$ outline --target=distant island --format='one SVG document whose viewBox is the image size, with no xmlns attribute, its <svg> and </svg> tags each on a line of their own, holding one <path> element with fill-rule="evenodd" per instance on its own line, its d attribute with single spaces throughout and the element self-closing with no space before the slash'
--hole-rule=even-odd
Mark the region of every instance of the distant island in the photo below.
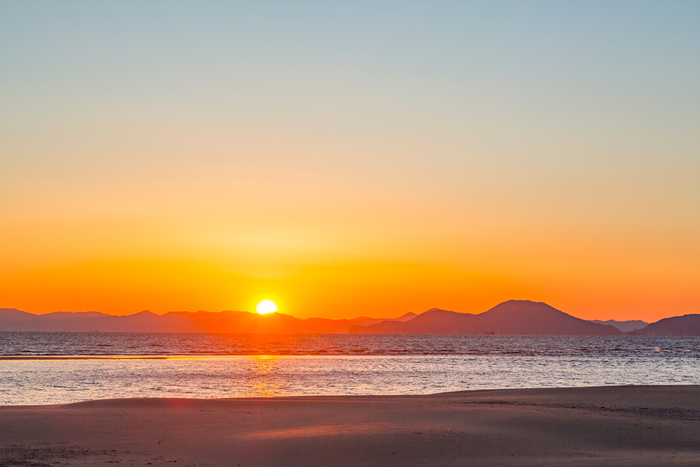
<svg viewBox="0 0 700 467">
<path fill-rule="evenodd" d="M 594 323 L 571 316 L 544 303 L 524 300 L 510 300 L 480 314 L 460 313 L 438 309 L 431 309 L 406 322 L 397 322 L 385 321 L 380 323 L 364 325 L 356 325 L 350 328 L 350 333 L 389 334 L 472 334 L 523 335 L 622 335 L 621 331 L 613 326 Z"/>
<path fill-rule="evenodd" d="M 600 324 L 613 326 L 614 327 L 625 333 L 635 331 L 642 329 L 650 323 L 640 320 L 628 320 L 624 321 L 610 320 L 603 321 L 599 320 L 589 320 L 590 322 Z"/>
<path fill-rule="evenodd" d="M 360 317 L 352 319 L 298 318 L 280 313 L 264 315 L 242 311 L 207 312 L 171 312 L 161 315 L 145 311 L 123 317 L 96 312 L 58 312 L 38 315 L 15 309 L 0 309 L 0 332 L 158 332 L 181 333 L 268 333 L 289 334 L 293 333 L 414 334 L 509 335 L 589 335 L 612 336 L 626 335 L 643 336 L 700 336 L 700 313 L 662 319 L 655 323 L 648 324 L 642 321 L 586 321 L 556 309 L 545 303 L 522 300 L 508 300 L 480 314 L 462 313 L 434 308 L 419 314 L 407 313 L 398 318 L 379 318 Z"/>
</svg>

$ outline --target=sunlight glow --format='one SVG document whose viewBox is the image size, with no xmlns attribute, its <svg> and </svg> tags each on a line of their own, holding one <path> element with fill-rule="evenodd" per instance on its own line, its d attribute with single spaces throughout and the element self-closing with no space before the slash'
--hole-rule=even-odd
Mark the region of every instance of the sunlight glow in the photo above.
<svg viewBox="0 0 700 467">
<path fill-rule="evenodd" d="M 265 299 L 258 303 L 256 307 L 257 314 L 266 314 L 276 312 L 278 309 L 277 305 L 273 300 Z"/>
</svg>

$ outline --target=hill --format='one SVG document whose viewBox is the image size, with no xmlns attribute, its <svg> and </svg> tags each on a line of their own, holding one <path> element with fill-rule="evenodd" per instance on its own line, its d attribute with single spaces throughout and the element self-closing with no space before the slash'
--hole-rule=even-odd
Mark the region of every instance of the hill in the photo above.
<svg viewBox="0 0 700 467">
<path fill-rule="evenodd" d="M 544 303 L 521 300 L 510 300 L 480 314 L 460 313 L 438 309 L 431 309 L 406 322 L 389 321 L 367 325 L 357 325 L 350 328 L 350 333 L 387 334 L 488 334 L 511 335 L 621 335 L 622 333 L 615 327 L 590 322 L 571 316 Z"/>
<path fill-rule="evenodd" d="M 654 323 L 650 324 L 642 329 L 629 333 L 633 335 L 650 336 L 700 336 L 700 314 L 689 314 L 676 317 L 666 318 Z"/>
</svg>

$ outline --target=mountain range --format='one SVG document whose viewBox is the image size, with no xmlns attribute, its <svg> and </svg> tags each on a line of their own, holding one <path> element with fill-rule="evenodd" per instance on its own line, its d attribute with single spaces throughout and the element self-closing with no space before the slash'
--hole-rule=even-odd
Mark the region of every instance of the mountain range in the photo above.
<svg viewBox="0 0 700 467">
<path fill-rule="evenodd" d="M 244 333 L 342 333 L 365 334 L 483 334 L 512 335 L 593 335 L 700 336 L 700 313 L 664 319 L 648 325 L 641 321 L 588 321 L 571 316 L 544 303 L 524 300 L 509 300 L 481 314 L 461 313 L 434 308 L 419 314 L 409 313 L 394 319 L 361 317 L 352 319 L 298 318 L 280 313 L 263 315 L 242 311 L 207 312 L 171 312 L 160 315 L 147 311 L 125 316 L 118 316 L 95 312 L 59 312 L 37 315 L 14 309 L 0 309 L 0 331 L 69 332 L 139 332 Z"/>
<path fill-rule="evenodd" d="M 160 315 L 148 311 L 144 311 L 130 315 L 118 316 L 95 312 L 57 312 L 37 315 L 14 309 L 2 308 L 0 312 L 0 331 L 55 332 L 122 332 L 227 333 L 347 333 L 352 325 L 367 325 L 389 320 L 364 317 L 349 319 L 335 319 L 316 318 L 300 319 L 281 313 L 272 313 L 265 315 L 241 311 L 205 312 L 170 312 Z M 393 320 L 397 321 L 413 319 L 417 314 L 408 313 Z"/>
<path fill-rule="evenodd" d="M 571 316 L 544 303 L 521 300 L 512 300 L 502 303 L 487 311 L 479 314 L 460 313 L 437 309 L 431 309 L 406 322 L 385 321 L 374 324 L 351 326 L 349 333 L 390 334 L 488 334 L 511 335 L 622 335 L 621 331 L 612 326 L 594 323 Z"/>
</svg>

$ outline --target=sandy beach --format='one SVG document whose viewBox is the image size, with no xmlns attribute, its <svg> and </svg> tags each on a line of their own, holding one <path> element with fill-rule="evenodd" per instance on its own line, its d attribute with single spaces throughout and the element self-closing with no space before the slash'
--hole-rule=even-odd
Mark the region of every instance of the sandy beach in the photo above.
<svg viewBox="0 0 700 467">
<path fill-rule="evenodd" d="M 274 466 L 462 466 L 581 466 L 700 465 L 700 386 L 635 386 L 625 387 L 475 391 L 421 396 L 313 397 L 211 400 L 173 399 L 130 399 L 95 401 L 59 406 L 0 407 L 0 466 L 95 465 Z"/>
</svg>

